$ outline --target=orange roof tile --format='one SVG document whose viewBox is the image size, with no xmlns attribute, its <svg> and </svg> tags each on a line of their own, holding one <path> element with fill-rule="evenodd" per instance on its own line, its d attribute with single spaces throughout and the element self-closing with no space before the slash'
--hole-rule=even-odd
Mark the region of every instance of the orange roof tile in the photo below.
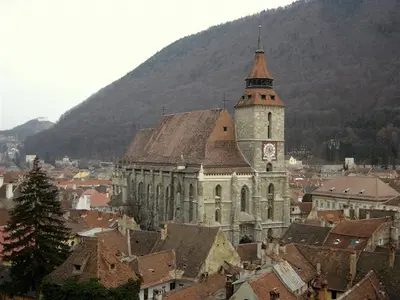
<svg viewBox="0 0 400 300">
<path fill-rule="evenodd" d="M 256 278 L 253 278 L 248 281 L 254 292 L 260 300 L 264 300 L 270 299 L 270 291 L 275 290 L 273 289 L 278 289 L 280 295 L 280 299 L 291 300 L 295 300 L 298 298 L 291 293 L 275 274 L 273 272 L 269 273 L 266 273 Z"/>
<path fill-rule="evenodd" d="M 140 288 L 150 287 L 159 284 L 164 283 L 175 278 L 176 260 L 175 250 L 168 250 L 166 251 L 158 252 L 142 256 L 137 257 L 132 263 L 134 270 L 140 274 L 143 280 Z"/>
<path fill-rule="evenodd" d="M 367 237 L 367 238 L 371 237 L 374 233 L 382 224 L 390 222 L 390 219 L 384 218 L 379 218 L 375 219 L 353 220 L 344 220 L 335 226 L 331 231 L 331 233 L 350 236 L 355 237 Z"/>
<path fill-rule="evenodd" d="M 215 294 L 221 290 L 225 290 L 225 285 L 226 277 L 220 273 L 216 273 L 199 283 L 180 289 L 171 291 L 165 295 L 164 300 L 199 300 L 214 299 L 216 298 L 211 296 Z"/>
<path fill-rule="evenodd" d="M 126 283 L 129 279 L 137 280 L 138 278 L 128 265 L 120 261 L 120 260 L 100 238 L 85 238 L 81 243 L 77 245 L 73 253 L 69 256 L 65 262 L 58 267 L 48 276 L 48 280 L 61 285 L 67 278 L 76 277 L 78 280 L 85 281 L 91 278 L 99 278 L 101 284 L 108 288 L 118 287 Z M 77 264 L 80 270 L 77 270 Z"/>
<path fill-rule="evenodd" d="M 97 190 L 93 189 L 88 189 L 82 194 L 90 196 L 90 206 L 93 207 L 101 207 L 108 206 L 108 204 L 110 201 L 110 199 L 104 194 L 98 192 Z"/>
</svg>

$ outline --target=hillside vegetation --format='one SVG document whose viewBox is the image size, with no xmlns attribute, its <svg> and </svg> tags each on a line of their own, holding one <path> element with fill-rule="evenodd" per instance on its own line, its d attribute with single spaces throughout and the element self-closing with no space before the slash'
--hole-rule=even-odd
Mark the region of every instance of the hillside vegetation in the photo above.
<svg viewBox="0 0 400 300">
<path fill-rule="evenodd" d="M 0 135 L 12 136 L 16 137 L 18 140 L 22 141 L 26 139 L 28 136 L 36 135 L 35 134 L 48 129 L 50 128 L 55 124 L 49 121 L 36 119 L 33 119 L 26 122 L 11 129 L 7 130 L 0 131 Z"/>
<path fill-rule="evenodd" d="M 161 116 L 164 105 L 166 114 L 199 109 L 221 107 L 224 93 L 228 101 L 227 106 L 231 110 L 244 89 L 244 80 L 251 67 L 257 39 L 257 24 L 262 23 L 262 38 L 269 68 L 275 80 L 275 88 L 287 106 L 286 138 L 288 151 L 304 146 L 321 156 L 326 156 L 326 141 L 334 138 L 341 141 L 339 157 L 355 155 L 358 160 L 387 161 L 387 157 L 395 157 L 398 145 L 395 137 L 400 126 L 400 58 L 399 54 L 400 36 L 400 7 L 397 0 L 316 0 L 297 2 L 283 9 L 272 10 L 213 27 L 197 34 L 180 39 L 159 52 L 132 71 L 99 91 L 63 115 L 57 124 L 51 128 L 27 139 L 26 148 L 31 153 L 60 157 L 66 154 L 73 157 L 114 157 L 122 154 L 139 127 L 154 126 Z"/>
</svg>

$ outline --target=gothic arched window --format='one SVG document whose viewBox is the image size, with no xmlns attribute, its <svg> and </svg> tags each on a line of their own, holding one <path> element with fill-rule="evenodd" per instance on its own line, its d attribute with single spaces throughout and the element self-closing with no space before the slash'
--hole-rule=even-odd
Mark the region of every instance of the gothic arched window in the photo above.
<svg viewBox="0 0 400 300">
<path fill-rule="evenodd" d="M 162 205 L 160 205 L 161 190 L 161 186 L 159 183 L 156 188 L 155 203 L 155 209 L 157 214 L 158 212 L 158 217 L 159 221 L 162 221 L 163 219 L 163 209 Z"/>
<path fill-rule="evenodd" d="M 215 222 L 216 222 L 220 223 L 221 221 L 221 213 L 219 208 L 218 207 L 215 211 Z"/>
<path fill-rule="evenodd" d="M 221 200 L 222 194 L 222 187 L 219 185 L 218 184 L 215 188 L 215 199 L 217 200 Z"/>
<path fill-rule="evenodd" d="M 139 202 L 143 200 L 144 194 L 144 189 L 143 184 L 141 181 L 138 185 L 138 196 L 137 194 L 138 198 L 137 201 Z"/>
<path fill-rule="evenodd" d="M 241 190 L 241 200 L 240 205 L 241 211 L 246 212 L 247 212 L 248 208 L 248 205 L 249 191 L 247 187 L 248 186 L 243 186 Z"/>
<path fill-rule="evenodd" d="M 152 197 L 152 185 L 150 184 L 148 184 L 147 189 L 147 204 L 151 204 L 149 203 L 153 200 Z"/>
<path fill-rule="evenodd" d="M 194 203 L 193 205 L 194 199 L 194 188 L 192 184 L 190 184 L 189 189 L 189 222 L 191 222 L 193 221 L 194 211 Z"/>
<path fill-rule="evenodd" d="M 268 114 L 268 139 L 272 138 L 272 114 L 270 111 Z"/>
<path fill-rule="evenodd" d="M 273 200 L 274 198 L 274 186 L 271 182 L 268 187 L 268 198 Z"/>
</svg>

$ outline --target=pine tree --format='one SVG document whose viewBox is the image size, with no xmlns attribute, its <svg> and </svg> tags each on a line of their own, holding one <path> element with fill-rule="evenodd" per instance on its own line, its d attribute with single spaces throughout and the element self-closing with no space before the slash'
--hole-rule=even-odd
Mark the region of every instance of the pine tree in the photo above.
<svg viewBox="0 0 400 300">
<path fill-rule="evenodd" d="M 26 176 L 20 187 L 21 189 L 20 195 L 14 199 L 15 203 L 15 207 L 10 213 L 10 219 L 5 229 L 4 249 L 2 254 L 4 260 L 11 262 L 10 272 L 11 280 L 8 285 L 7 290 L 12 290 L 14 294 L 25 293 L 29 291 L 36 291 L 38 296 L 42 279 L 66 259 L 69 253 L 69 247 L 66 242 L 69 236 L 69 229 L 65 227 L 62 217 L 63 213 L 58 198 L 58 190 L 52 183 L 46 172 L 40 166 L 39 158 L 37 156 L 33 163 L 33 168 Z"/>
</svg>

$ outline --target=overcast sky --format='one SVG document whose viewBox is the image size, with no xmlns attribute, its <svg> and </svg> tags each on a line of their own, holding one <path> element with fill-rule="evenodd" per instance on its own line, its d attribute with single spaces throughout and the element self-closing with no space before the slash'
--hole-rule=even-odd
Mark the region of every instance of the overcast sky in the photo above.
<svg viewBox="0 0 400 300">
<path fill-rule="evenodd" d="M 294 0 L 253 0 L 249 1 L 233 0 L 155 0 L 149 1 L 133 0 L 0 0 L 0 129 L 9 128 L 36 117 L 47 117 L 52 121 L 56 121 L 62 113 L 79 103 L 104 86 L 121 77 L 161 49 L 181 37 L 204 30 L 211 26 L 235 19 L 267 9 L 290 4 Z"/>
</svg>

